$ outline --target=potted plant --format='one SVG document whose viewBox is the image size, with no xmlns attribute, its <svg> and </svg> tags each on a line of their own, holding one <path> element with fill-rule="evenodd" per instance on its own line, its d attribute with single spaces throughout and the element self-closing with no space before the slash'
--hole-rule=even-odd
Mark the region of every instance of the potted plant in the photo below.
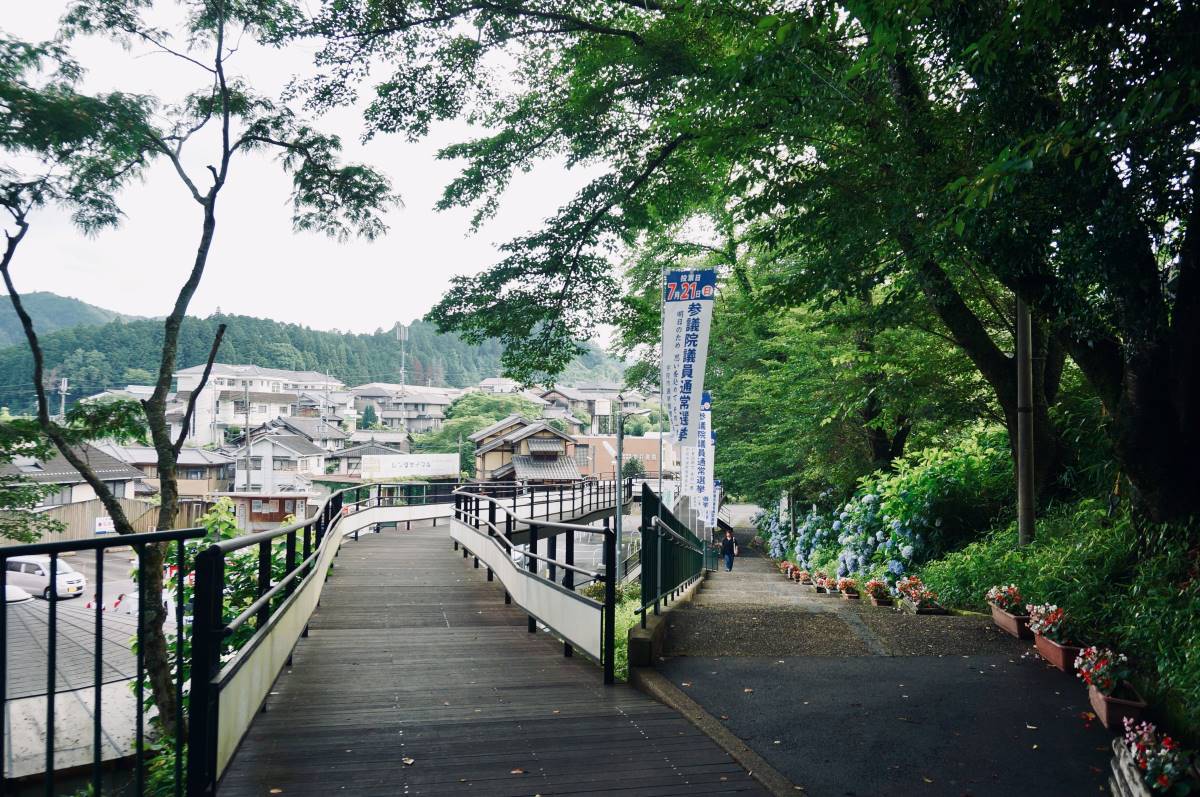
<svg viewBox="0 0 1200 797">
<path fill-rule="evenodd" d="M 826 582 L 827 580 L 827 576 L 822 570 L 817 570 L 813 575 L 813 580 L 817 593 L 827 593 L 827 588 Z"/>
<path fill-rule="evenodd" d="M 936 593 L 926 587 L 918 577 L 912 576 L 900 579 L 896 585 L 897 592 L 901 598 L 902 606 L 913 614 L 923 615 L 938 614 L 947 614 L 946 609 L 938 604 Z"/>
<path fill-rule="evenodd" d="M 871 579 L 864 586 L 873 606 L 892 606 L 894 602 L 886 582 L 880 579 Z"/>
<path fill-rule="evenodd" d="M 1090 702 L 1096 714 L 1106 728 L 1120 727 L 1127 718 L 1136 721 L 1146 706 L 1145 702 L 1128 681 L 1130 670 L 1126 656 L 1105 648 L 1090 645 L 1079 653 L 1075 662 L 1077 676 L 1088 685 Z"/>
<path fill-rule="evenodd" d="M 1194 776 L 1189 770 L 1189 755 L 1176 740 L 1167 735 L 1158 733 L 1155 725 L 1146 721 L 1139 723 L 1127 717 L 1124 721 L 1125 735 L 1113 743 L 1116 756 L 1112 769 L 1116 778 L 1124 788 L 1121 792 L 1139 794 L 1162 793 L 1184 794 L 1192 793 L 1188 780 Z"/>
<path fill-rule="evenodd" d="M 797 582 L 803 585 L 811 586 L 813 582 L 811 573 L 808 570 L 800 569 L 796 571 Z"/>
<path fill-rule="evenodd" d="M 826 593 L 832 596 L 836 596 L 840 594 L 839 583 L 838 579 L 834 577 L 826 577 L 825 582 Z"/>
<path fill-rule="evenodd" d="M 990 605 L 993 619 L 996 626 L 1018 639 L 1028 639 L 1034 637 L 1029 627 L 1029 615 L 1023 612 L 1024 601 L 1017 586 L 1011 584 L 1006 586 L 995 585 L 986 593 L 986 599 Z"/>
<path fill-rule="evenodd" d="M 859 599 L 860 597 L 857 588 L 857 583 L 855 579 L 847 577 L 840 577 L 837 582 L 837 586 L 841 593 L 844 599 Z"/>
<path fill-rule="evenodd" d="M 781 562 L 780 561 L 779 566 L 780 572 L 786 576 L 788 576 L 790 572 L 795 566 L 789 561 L 785 560 Z"/>
<path fill-rule="evenodd" d="M 1029 628 L 1034 634 L 1035 645 L 1040 655 L 1049 663 L 1063 672 L 1070 672 L 1074 667 L 1075 660 L 1081 648 L 1069 644 L 1065 635 L 1066 615 L 1064 610 L 1053 604 L 1027 605 L 1029 617 Z"/>
</svg>

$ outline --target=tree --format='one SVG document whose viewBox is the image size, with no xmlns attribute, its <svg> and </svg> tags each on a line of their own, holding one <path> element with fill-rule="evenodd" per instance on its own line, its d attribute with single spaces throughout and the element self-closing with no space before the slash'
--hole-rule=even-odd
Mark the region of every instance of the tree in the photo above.
<svg viewBox="0 0 1200 797">
<path fill-rule="evenodd" d="M 125 369 L 122 375 L 122 381 L 127 384 L 145 384 L 153 381 L 154 377 L 149 370 L 143 368 L 131 367 Z"/>
<path fill-rule="evenodd" d="M 430 318 L 471 338 L 499 337 L 510 372 L 554 371 L 611 311 L 619 291 L 606 256 L 651 231 L 710 213 L 714 203 L 731 210 L 741 234 L 782 267 L 764 303 L 860 296 L 864 286 L 889 284 L 922 302 L 989 385 L 1010 429 L 1017 414 L 1004 294 L 1018 293 L 1033 307 L 1037 324 L 1034 416 L 1043 483 L 1051 476 L 1063 444 L 1051 418 L 1067 351 L 1111 414 L 1114 447 L 1146 517 L 1164 521 L 1200 513 L 1199 421 L 1188 408 L 1195 405 L 1200 299 L 1196 214 L 1197 64 L 1188 44 L 1198 13 L 1189 5 L 1135 3 L 1113 8 L 1051 2 L 1020 9 L 997 3 L 901 2 L 812 3 L 786 8 L 760 0 L 724 4 L 502 0 L 488 4 L 392 1 L 371 5 L 388 13 L 347 13 L 344 2 L 329 2 L 307 29 L 328 36 L 326 81 L 314 85 L 318 104 L 347 99 L 366 68 L 387 60 L 393 66 L 366 114 L 374 129 L 422 135 L 433 120 L 467 114 L 491 127 L 489 134 L 442 151 L 467 163 L 441 204 L 475 206 L 478 220 L 493 212 L 512 174 L 549 155 L 609 165 L 539 230 L 509 242 L 493 269 L 458 280 Z M 519 64 L 503 87 L 488 80 L 488 55 L 502 49 Z M 455 77 L 433 82 L 411 79 L 429 72 Z"/>
<path fill-rule="evenodd" d="M 219 0 L 191 3 L 177 36 L 187 42 L 184 50 L 174 43 L 171 33 L 151 26 L 143 17 L 146 4 L 135 0 L 107 0 L 72 4 L 63 21 L 64 36 L 102 35 L 176 59 L 199 73 L 203 83 L 180 102 L 162 109 L 166 124 L 161 129 L 150 121 L 151 99 L 111 95 L 101 98 L 84 97 L 73 90 L 80 71 L 59 45 L 34 45 L 5 41 L 0 76 L 8 102 L 2 103 L 2 147 L 33 162 L 28 173 L 4 172 L 3 205 L 12 221 L 0 270 L 31 350 L 39 423 L 43 431 L 97 493 L 121 534 L 134 531 L 112 491 L 72 449 L 70 435 L 51 419 L 43 385 L 44 359 L 38 335 L 17 291 L 10 271 L 19 244 L 30 229 L 32 213 L 48 202 L 69 206 L 82 229 L 95 230 L 117 223 L 120 213 L 114 194 L 152 157 L 164 158 L 199 211 L 199 238 L 185 279 L 165 320 L 154 390 L 141 406 L 157 456 L 161 500 L 157 528 L 172 529 L 179 508 L 176 463 L 186 433 L 172 440 L 166 413 L 183 319 L 204 272 L 216 228 L 218 201 L 236 157 L 251 151 L 274 151 L 291 179 L 294 228 L 344 237 L 353 231 L 374 238 L 385 229 L 378 214 L 395 200 L 384 177 L 364 166 L 338 164 L 339 139 L 318 132 L 286 106 L 253 92 L 247 81 L 228 72 L 228 62 L 241 36 L 263 39 L 295 11 L 286 1 L 248 5 Z M 156 600 L 141 608 L 145 630 L 144 649 L 155 704 L 165 731 L 174 735 L 175 697 L 162 608 Z M 163 552 L 159 546 L 144 546 L 139 554 L 148 594 L 161 593 Z M 226 329 L 219 324 L 208 353 L 206 370 L 185 411 L 181 427 L 186 430 Z M 184 156 L 201 142 L 212 146 L 212 162 L 198 175 L 190 171 Z M 46 65 L 57 66 L 58 75 L 43 85 L 36 81 Z"/>
<path fill-rule="evenodd" d="M 373 405 L 367 404 L 359 418 L 359 429 L 373 429 L 378 427 L 379 423 L 379 419 Z"/>
<path fill-rule="evenodd" d="M 625 459 L 621 470 L 623 478 L 644 478 L 646 474 L 645 466 L 640 459 L 633 457 Z"/>
</svg>

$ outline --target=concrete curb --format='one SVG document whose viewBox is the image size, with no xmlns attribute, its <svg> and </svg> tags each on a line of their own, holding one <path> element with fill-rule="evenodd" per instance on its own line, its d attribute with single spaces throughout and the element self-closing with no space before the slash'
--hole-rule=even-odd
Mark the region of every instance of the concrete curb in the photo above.
<svg viewBox="0 0 1200 797">
<path fill-rule="evenodd" d="M 648 667 L 630 667 L 630 683 L 644 693 L 678 712 L 709 737 L 726 752 L 769 792 L 776 797 L 794 797 L 798 794 L 806 793 L 803 787 L 793 784 L 750 747 L 656 670 Z"/>
</svg>

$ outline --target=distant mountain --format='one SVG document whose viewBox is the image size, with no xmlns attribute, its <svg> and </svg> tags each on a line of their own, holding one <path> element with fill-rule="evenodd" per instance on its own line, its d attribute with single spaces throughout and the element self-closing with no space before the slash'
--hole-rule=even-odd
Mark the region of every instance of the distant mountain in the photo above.
<svg viewBox="0 0 1200 797">
<path fill-rule="evenodd" d="M 62 296 L 49 292 L 33 292 L 22 295 L 23 304 L 33 320 L 39 335 L 70 327 L 99 325 L 122 320 L 135 320 L 143 317 L 126 315 L 92 305 L 74 298 Z M 6 295 L 0 295 L 0 346 L 9 346 L 25 343 L 25 337 L 19 320 Z"/>
<path fill-rule="evenodd" d="M 180 368 L 204 363 L 219 323 L 228 325 L 219 356 L 220 361 L 299 370 L 317 370 L 337 377 L 349 385 L 371 382 L 400 382 L 401 345 L 392 331 L 358 334 L 314 330 L 304 326 L 239 315 L 213 315 L 203 319 L 188 316 L 181 331 L 178 360 Z M 118 319 L 92 326 L 70 326 L 40 335 L 49 384 L 65 377 L 69 380 L 69 401 L 115 387 L 148 382 L 157 370 L 163 331 L 160 320 L 120 320 L 119 314 L 110 314 Z M 500 373 L 501 346 L 493 341 L 478 345 L 467 344 L 456 335 L 438 333 L 433 325 L 418 320 L 411 325 L 405 351 L 407 384 L 464 387 Z M 22 412 L 33 405 L 32 390 L 28 387 L 33 363 L 22 337 L 17 345 L 0 350 L 0 405 Z M 558 380 L 564 384 L 621 381 L 623 365 L 592 345 Z"/>
</svg>

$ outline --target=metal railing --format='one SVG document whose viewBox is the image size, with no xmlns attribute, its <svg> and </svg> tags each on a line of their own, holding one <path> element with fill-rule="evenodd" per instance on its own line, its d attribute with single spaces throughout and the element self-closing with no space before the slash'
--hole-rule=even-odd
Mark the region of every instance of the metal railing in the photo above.
<svg viewBox="0 0 1200 797">
<path fill-rule="evenodd" d="M 479 534 L 479 544 L 455 538 L 454 549 L 462 547 L 464 558 L 469 554 L 468 545 L 475 544 L 475 565 L 488 560 L 488 551 L 480 550 L 479 545 L 491 545 L 508 559 L 523 559 L 525 565 L 520 577 L 550 585 L 557 600 L 592 605 L 599 613 L 599 659 L 606 685 L 615 683 L 615 615 L 618 568 L 616 564 L 616 539 L 607 513 L 601 519 L 604 524 L 600 527 L 561 520 L 568 516 L 575 519 L 615 511 L 633 499 L 632 480 L 620 482 L 589 481 L 547 488 L 541 502 L 535 497 L 530 503 L 528 513 L 519 512 L 521 504 L 481 494 L 471 487 L 458 491 L 454 519 Z M 591 657 L 587 644 L 581 644 L 575 629 L 565 627 L 544 611 L 540 617 L 528 606 L 521 606 L 529 612 L 527 629 L 533 634 L 539 621 L 564 642 L 564 655 L 570 657 L 577 648 Z M 575 561 L 575 536 L 580 533 L 603 536 L 603 569 L 595 570 L 579 567 Z M 576 592 L 576 577 L 604 583 L 604 599 L 600 603 Z M 564 557 L 560 560 L 557 547 L 559 535 L 564 537 Z M 546 540 L 547 555 L 536 553 L 539 540 Z M 487 565 L 487 577 L 490 582 L 495 576 L 494 567 Z M 511 604 L 512 596 L 507 588 L 504 601 Z M 545 576 L 540 573 L 539 563 L 545 565 Z"/>
<path fill-rule="evenodd" d="M 654 614 L 658 615 L 662 604 L 676 597 L 693 582 L 701 577 L 705 569 L 706 550 L 700 539 L 660 501 L 660 497 L 644 483 L 641 502 L 642 520 L 640 528 L 642 538 L 640 583 L 642 597 L 640 610 L 642 628 L 646 626 L 647 612 L 652 608 Z"/>
<path fill-rule="evenodd" d="M 173 661 L 176 709 L 174 717 L 176 728 L 183 724 L 186 622 L 183 600 L 187 541 L 205 536 L 204 528 L 185 529 L 111 536 L 85 540 L 58 541 L 0 548 L 0 588 L 6 595 L 5 611 L 0 612 L 0 701 L 7 718 L 15 714 L 8 705 L 9 628 L 8 617 L 13 605 L 7 602 L 9 566 L 29 563 L 11 561 L 15 558 L 48 556 L 49 581 L 45 591 L 47 615 L 45 717 L 45 769 L 43 778 L 46 795 L 56 795 L 56 734 L 59 718 L 56 714 L 56 698 L 60 692 L 92 691 L 92 728 L 91 793 L 98 795 L 104 790 L 104 746 L 105 626 L 107 599 L 104 591 L 106 551 L 131 545 L 138 554 L 136 579 L 138 591 L 134 674 L 135 726 L 133 748 L 133 793 L 143 794 L 146 778 L 146 730 L 145 693 L 146 667 L 144 648 L 148 604 L 143 551 L 146 545 L 164 545 L 164 563 L 173 570 L 175 600 L 174 613 L 175 651 Z M 95 569 L 92 589 L 94 608 L 91 686 L 80 689 L 58 689 L 59 602 L 64 598 L 58 591 L 60 555 L 94 551 Z M 175 773 L 175 794 L 182 794 L 184 756 L 182 735 L 176 734 L 170 752 Z M 13 740 L 7 739 L 8 721 L 0 722 L 0 751 L 7 751 Z M 109 783 L 114 791 L 128 788 L 117 784 L 118 774 L 109 774 Z M 153 596 L 152 601 L 162 601 L 165 612 L 165 596 Z M 119 676 L 109 677 L 108 682 L 129 680 Z M 11 773 L 4 772 L 0 764 L 0 775 L 7 779 Z"/>
</svg>

